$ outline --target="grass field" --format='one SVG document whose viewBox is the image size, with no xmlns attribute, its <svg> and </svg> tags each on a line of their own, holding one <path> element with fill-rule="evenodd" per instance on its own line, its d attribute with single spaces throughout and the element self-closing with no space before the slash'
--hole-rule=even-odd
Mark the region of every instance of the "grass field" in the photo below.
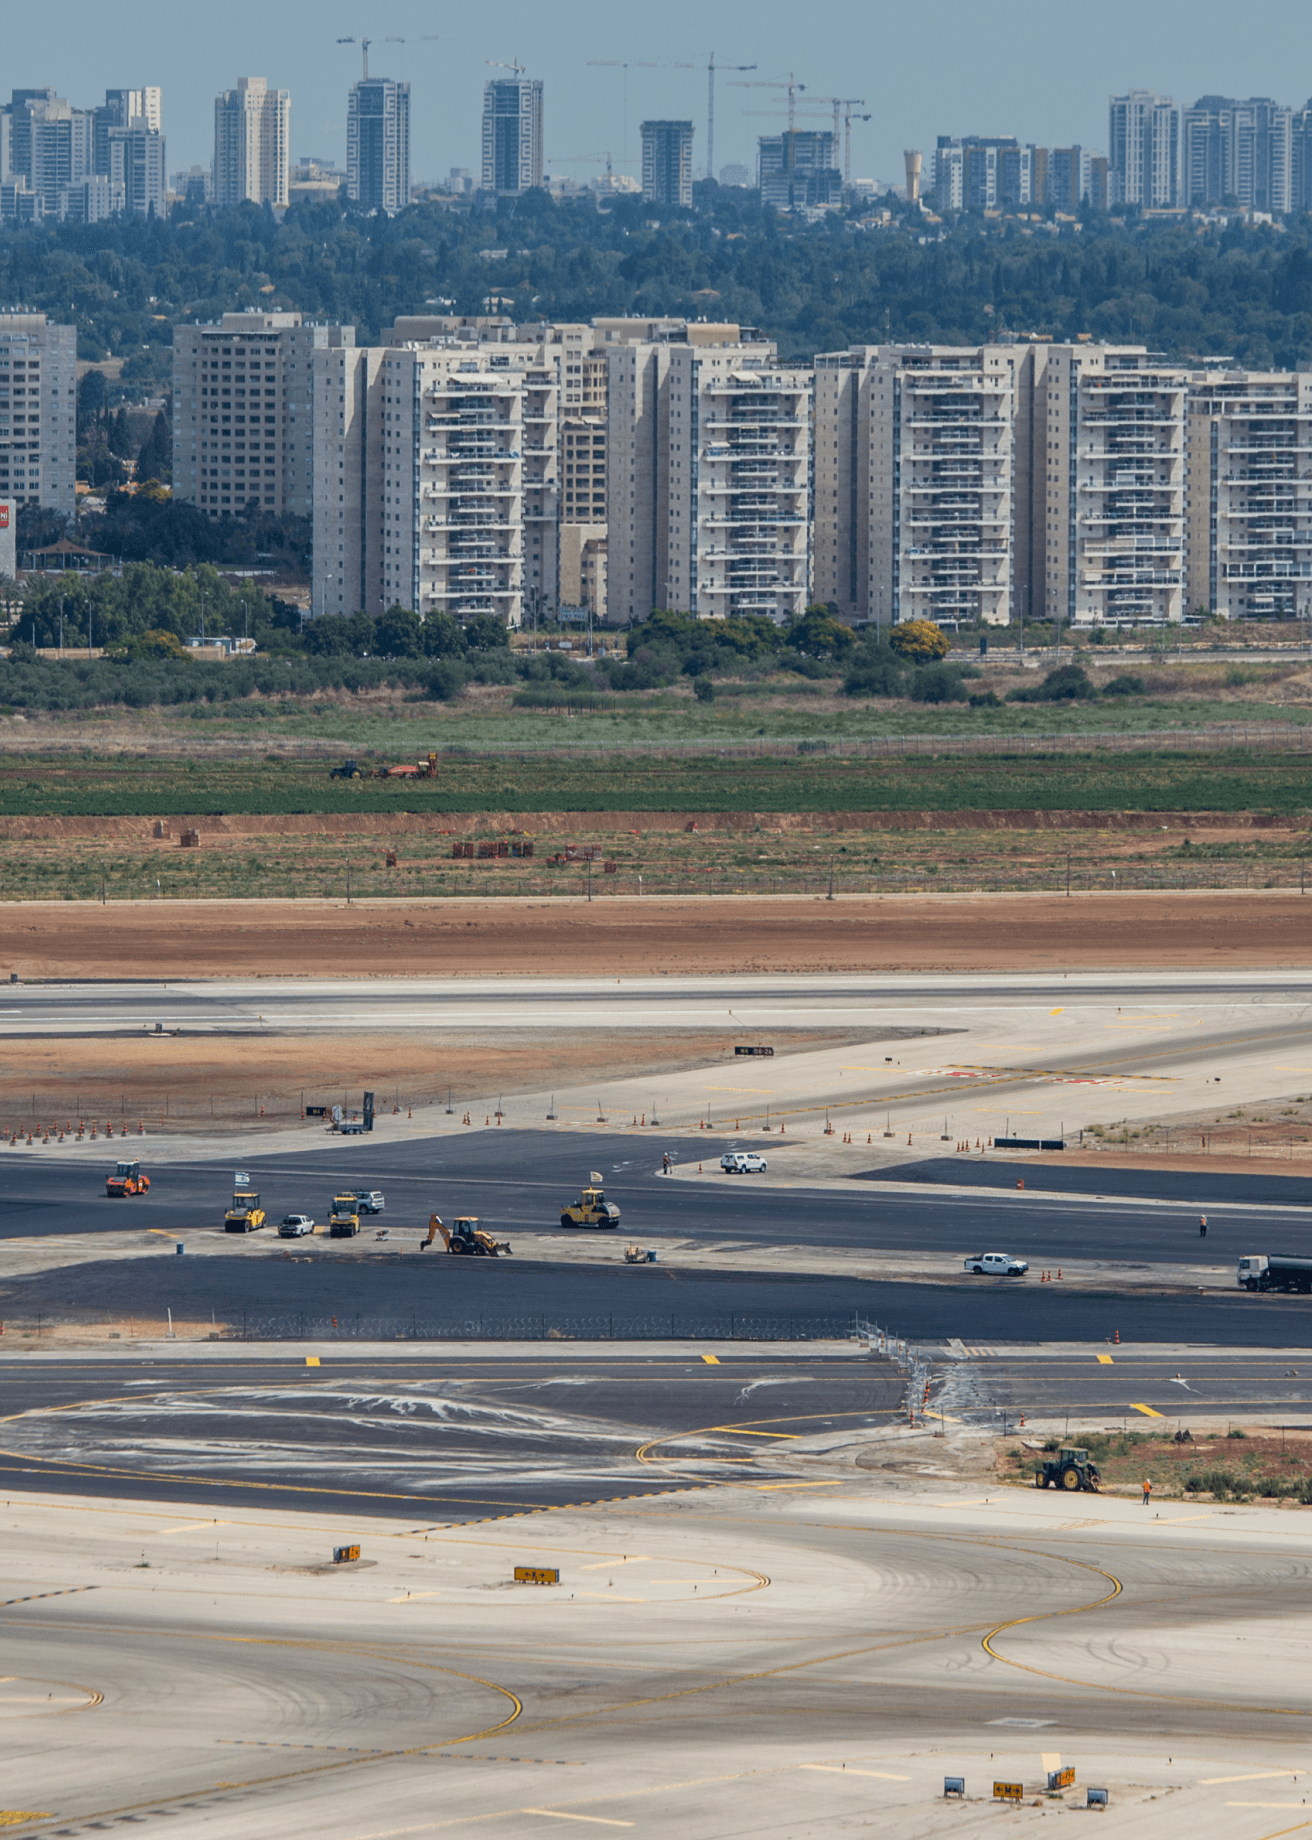
<svg viewBox="0 0 1312 1840">
<path fill-rule="evenodd" d="M 388 813 L 676 812 L 1039 811 L 1247 811 L 1297 817 L 1312 808 L 1312 755 L 1235 750 L 1177 753 L 957 756 L 718 756 L 518 756 L 447 758 L 430 781 L 331 780 L 326 762 L 314 760 L 206 761 L 164 758 L 0 759 L 0 816 L 151 816 Z"/>
</svg>

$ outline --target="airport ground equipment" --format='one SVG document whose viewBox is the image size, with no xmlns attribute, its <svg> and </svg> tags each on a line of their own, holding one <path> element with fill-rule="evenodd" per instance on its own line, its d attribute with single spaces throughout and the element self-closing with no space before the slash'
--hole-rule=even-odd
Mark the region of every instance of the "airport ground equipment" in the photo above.
<svg viewBox="0 0 1312 1840">
<path fill-rule="evenodd" d="M 332 1197 L 330 1210 L 329 1237 L 353 1237 L 358 1234 L 360 1225 L 357 1198 L 353 1192 Z"/>
<path fill-rule="evenodd" d="M 583 1187 L 578 1201 L 565 1206 L 560 1216 L 561 1228 L 582 1227 L 604 1229 L 615 1229 L 621 1220 L 621 1211 L 617 1205 L 607 1202 L 601 1185 L 602 1177 L 598 1172 L 592 1171 L 589 1185 Z"/>
<path fill-rule="evenodd" d="M 261 1208 L 259 1194 L 249 1189 L 238 1189 L 233 1192 L 232 1204 L 225 1214 L 224 1225 L 225 1232 L 250 1232 L 263 1227 L 266 1219 L 265 1211 Z"/>
<path fill-rule="evenodd" d="M 1249 1291 L 1312 1292 L 1312 1257 L 1293 1255 L 1271 1254 L 1267 1255 L 1246 1255 L 1238 1261 L 1237 1280 L 1238 1286 Z"/>
<path fill-rule="evenodd" d="M 438 1215 L 434 1214 L 430 1218 L 428 1234 L 420 1247 L 421 1251 L 430 1248 L 440 1233 L 446 1253 L 460 1256 L 491 1257 L 511 1254 L 510 1242 L 502 1242 L 480 1227 L 478 1217 L 458 1217 L 448 1229 Z"/>
<path fill-rule="evenodd" d="M 1068 1491 L 1097 1492 L 1100 1486 L 1100 1472 L 1090 1460 L 1088 1449 L 1064 1446 L 1054 1456 L 1046 1458 L 1036 1472 L 1036 1486 L 1046 1488 L 1053 1486 Z"/>
<path fill-rule="evenodd" d="M 121 1198 L 146 1194 L 150 1188 L 150 1178 L 142 1172 L 139 1161 L 119 1161 L 115 1171 L 106 1178 L 106 1193 L 109 1198 Z"/>
</svg>

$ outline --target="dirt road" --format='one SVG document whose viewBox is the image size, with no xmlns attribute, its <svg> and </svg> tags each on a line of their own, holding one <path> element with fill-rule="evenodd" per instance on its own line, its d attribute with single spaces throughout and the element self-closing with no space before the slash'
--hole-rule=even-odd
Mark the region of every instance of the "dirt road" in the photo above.
<svg viewBox="0 0 1312 1840">
<path fill-rule="evenodd" d="M 1312 900 L 1286 891 L 1201 891 L 1057 895 L 766 897 L 537 897 L 483 901 L 258 902 L 14 903 L 7 906 L 0 976 L 97 979 L 288 976 L 711 975 L 732 972 L 1016 971 L 1054 968 L 1253 969 L 1308 966 L 1312 961 Z"/>
</svg>

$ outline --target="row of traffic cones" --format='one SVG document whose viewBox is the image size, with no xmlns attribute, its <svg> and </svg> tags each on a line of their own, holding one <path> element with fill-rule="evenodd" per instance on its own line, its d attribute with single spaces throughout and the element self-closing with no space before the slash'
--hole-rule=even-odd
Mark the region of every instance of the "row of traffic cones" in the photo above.
<svg viewBox="0 0 1312 1840">
<path fill-rule="evenodd" d="M 1040 1281 L 1043 1282 L 1051 1282 L 1063 1279 L 1062 1268 L 1058 1267 L 1056 1271 L 1055 1278 L 1050 1268 L 1042 1271 Z"/>
<path fill-rule="evenodd" d="M 61 1130 L 57 1123 L 49 1126 L 35 1125 L 24 1131 L 22 1126 L 12 1130 L 9 1141 L 11 1148 L 23 1143 L 30 1145 L 39 1140 L 44 1144 L 49 1144 L 53 1138 L 61 1144 L 67 1137 L 81 1142 L 86 1136 L 95 1141 L 99 1134 L 97 1124 L 93 1121 L 88 1132 L 85 1121 L 80 1121 L 75 1134 L 70 1120 L 66 1124 Z M 115 1136 L 112 1121 L 106 1121 L 104 1135 L 108 1138 Z M 124 1122 L 120 1128 L 119 1135 L 125 1137 L 130 1133 Z M 138 1121 L 137 1135 L 145 1135 L 143 1122 Z"/>
</svg>

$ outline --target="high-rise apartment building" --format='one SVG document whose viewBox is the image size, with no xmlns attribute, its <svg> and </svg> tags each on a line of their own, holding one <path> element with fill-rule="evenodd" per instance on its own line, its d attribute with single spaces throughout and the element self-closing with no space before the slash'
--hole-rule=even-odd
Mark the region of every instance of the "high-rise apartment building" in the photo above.
<svg viewBox="0 0 1312 1840">
<path fill-rule="evenodd" d="M 367 209 L 391 215 L 405 208 L 410 199 L 410 84 L 376 77 L 352 85 L 349 98 L 347 128 L 347 196 Z"/>
<path fill-rule="evenodd" d="M 290 133 L 290 96 L 287 90 L 270 90 L 264 77 L 242 77 L 235 88 L 216 97 L 213 181 L 213 199 L 218 206 L 231 206 L 247 201 L 285 207 L 289 201 Z"/>
<path fill-rule="evenodd" d="M 815 383 L 814 594 L 851 618 L 887 624 L 925 617 L 944 625 L 1008 623 L 1013 608 L 1017 568 L 1013 521 L 1017 479 L 1017 408 L 1026 353 L 1020 346 L 969 347 L 869 346 L 817 357 Z"/>
<path fill-rule="evenodd" d="M 691 208 L 693 168 L 693 123 L 689 121 L 651 120 L 641 123 L 642 149 L 642 194 L 645 199 L 661 206 Z"/>
<path fill-rule="evenodd" d="M 117 208 L 136 215 L 163 215 L 167 190 L 166 143 L 161 132 L 144 127 L 137 118 L 130 127 L 110 129 L 108 135 L 109 168 L 108 183 Z"/>
<path fill-rule="evenodd" d="M 779 365 L 772 344 L 739 342 L 739 327 L 685 324 L 666 337 L 625 338 L 610 349 L 607 600 L 610 617 L 629 624 L 659 607 L 715 618 L 752 611 L 782 621 L 802 614 L 808 598 L 811 372 Z"/>
<path fill-rule="evenodd" d="M 1160 209 L 1177 207 L 1181 200 L 1180 169 L 1180 110 L 1174 100 L 1147 90 L 1135 90 L 1109 100 L 1109 164 L 1110 204 Z"/>
<path fill-rule="evenodd" d="M 1254 373 L 1217 369 L 1192 377 L 1187 403 L 1186 489 L 1187 613 L 1205 608 L 1226 619 L 1306 618 L 1312 608 L 1312 373 Z"/>
<path fill-rule="evenodd" d="M 1080 345 L 1031 347 L 1033 369 L 1027 434 L 1030 454 L 1027 500 L 1018 511 L 1018 522 L 1029 527 L 1029 576 L 1025 614 L 1065 624 L 1106 625 L 1179 621 L 1185 608 L 1185 435 L 1189 373 L 1139 348 Z"/>
<path fill-rule="evenodd" d="M 76 327 L 51 323 L 40 313 L 0 313 L 0 498 L 41 506 L 69 515 L 75 510 L 76 450 Z"/>
<path fill-rule="evenodd" d="M 779 135 L 760 137 L 758 144 L 758 179 L 762 203 L 779 210 L 827 208 L 842 202 L 842 176 L 836 164 L 835 137 L 831 131 L 789 130 Z"/>
<path fill-rule="evenodd" d="M 237 514 L 253 504 L 266 514 L 311 516 L 314 508 L 314 445 L 312 359 L 314 351 L 354 343 L 354 329 L 305 323 L 299 313 L 226 313 L 218 324 L 179 325 L 174 328 L 173 492 L 177 499 L 192 503 L 212 517 Z"/>
<path fill-rule="evenodd" d="M 989 209 L 1014 208 L 1043 200 L 1042 184 L 1035 186 L 1034 167 L 1036 148 L 1019 143 L 1014 137 L 939 136 L 936 147 L 934 185 L 937 208 L 942 211 L 981 211 Z"/>
<path fill-rule="evenodd" d="M 1232 203 L 1244 208 L 1282 214 L 1293 209 L 1294 167 L 1294 111 L 1265 97 L 1240 101 L 1220 96 L 1205 96 L 1182 114 L 1182 163 L 1183 203 L 1198 206 Z"/>
<path fill-rule="evenodd" d="M 543 185 L 543 85 L 541 80 L 518 78 L 490 80 L 485 86 L 482 126 L 482 190 L 496 194 L 512 196 Z"/>
</svg>

